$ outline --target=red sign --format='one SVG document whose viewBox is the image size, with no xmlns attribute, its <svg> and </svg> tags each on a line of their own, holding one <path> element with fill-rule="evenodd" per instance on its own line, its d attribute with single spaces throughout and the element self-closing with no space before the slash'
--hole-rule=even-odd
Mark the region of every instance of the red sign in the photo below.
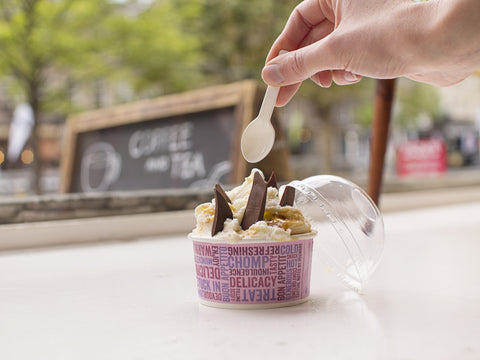
<svg viewBox="0 0 480 360">
<path fill-rule="evenodd" d="M 399 176 L 422 175 L 437 175 L 445 173 L 447 169 L 447 153 L 444 141 L 440 139 L 423 139 L 421 140 L 414 140 L 408 141 L 397 146 L 396 151 L 396 163 L 397 173 Z"/>
</svg>

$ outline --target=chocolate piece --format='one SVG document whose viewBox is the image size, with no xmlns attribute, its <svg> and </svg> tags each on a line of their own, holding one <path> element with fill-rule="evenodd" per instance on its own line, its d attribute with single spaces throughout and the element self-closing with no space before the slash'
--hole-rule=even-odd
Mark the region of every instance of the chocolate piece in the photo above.
<svg viewBox="0 0 480 360">
<path fill-rule="evenodd" d="M 267 188 L 270 187 L 278 188 L 275 174 L 272 172 L 270 177 L 267 182 Z"/>
<path fill-rule="evenodd" d="M 247 203 L 241 225 L 242 229 L 246 230 L 253 224 L 263 219 L 266 204 L 267 184 L 259 172 L 255 172 L 251 191 Z"/>
<path fill-rule="evenodd" d="M 282 195 L 282 197 L 280 201 L 280 206 L 293 206 L 295 195 L 295 190 L 294 188 L 290 186 L 286 186 Z"/>
<path fill-rule="evenodd" d="M 230 200 L 224 191 L 219 184 L 216 184 L 214 188 L 215 206 L 215 212 L 214 219 L 212 227 L 212 236 L 223 230 L 225 220 L 228 218 L 233 218 L 233 214 L 229 205 Z"/>
<path fill-rule="evenodd" d="M 223 188 L 217 183 L 214 188 L 214 190 L 217 190 L 221 195 L 221 196 L 225 198 L 227 202 L 231 204 L 232 203 L 230 199 L 226 193 L 225 192 Z"/>
</svg>

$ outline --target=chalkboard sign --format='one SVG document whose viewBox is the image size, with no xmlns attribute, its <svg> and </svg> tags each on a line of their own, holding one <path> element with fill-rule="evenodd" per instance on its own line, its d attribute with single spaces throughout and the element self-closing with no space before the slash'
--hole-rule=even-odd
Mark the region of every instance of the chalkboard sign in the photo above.
<svg viewBox="0 0 480 360">
<path fill-rule="evenodd" d="M 242 159 L 240 148 L 240 137 L 244 128 L 257 114 L 263 91 L 255 81 L 245 81 L 237 83 L 202 89 L 75 115 L 67 120 L 65 143 L 67 151 L 63 154 L 61 192 L 97 192 L 123 190 L 136 190 L 166 188 L 211 187 L 216 183 L 231 184 L 240 183 L 251 167 Z"/>
</svg>

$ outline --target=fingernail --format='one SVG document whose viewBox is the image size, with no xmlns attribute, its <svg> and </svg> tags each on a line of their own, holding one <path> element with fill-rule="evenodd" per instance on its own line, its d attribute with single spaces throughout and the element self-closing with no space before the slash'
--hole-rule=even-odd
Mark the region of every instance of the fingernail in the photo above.
<svg viewBox="0 0 480 360">
<path fill-rule="evenodd" d="M 271 85 L 280 85 L 284 80 L 282 75 L 279 70 L 277 65 L 275 64 L 271 64 L 273 65 L 268 65 L 264 67 L 262 74 L 264 80 Z"/>
<path fill-rule="evenodd" d="M 357 76 L 351 72 L 347 71 L 344 74 L 344 79 L 349 82 L 354 82 L 358 80 Z"/>
</svg>

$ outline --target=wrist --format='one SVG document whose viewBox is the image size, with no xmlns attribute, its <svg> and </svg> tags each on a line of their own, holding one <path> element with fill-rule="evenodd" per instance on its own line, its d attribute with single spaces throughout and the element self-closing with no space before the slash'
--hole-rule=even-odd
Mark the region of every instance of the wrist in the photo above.
<svg viewBox="0 0 480 360">
<path fill-rule="evenodd" d="M 402 10 L 396 15 L 401 23 L 397 24 L 398 28 L 397 32 L 400 37 L 400 45 L 404 53 L 404 59 L 406 66 L 407 75 L 418 73 L 423 73 L 437 67 L 437 62 L 444 57 L 444 45 L 440 43 L 443 37 L 441 26 L 439 26 L 438 1 L 416 2 L 408 0 L 403 5 Z"/>
<path fill-rule="evenodd" d="M 430 26 L 425 33 L 425 40 L 424 55 L 436 69 L 445 70 L 453 69 L 473 72 L 480 67 L 480 38 L 478 34 L 480 33 L 480 1 L 476 0 L 438 0 L 436 1 L 429 1 L 434 15 Z"/>
</svg>

